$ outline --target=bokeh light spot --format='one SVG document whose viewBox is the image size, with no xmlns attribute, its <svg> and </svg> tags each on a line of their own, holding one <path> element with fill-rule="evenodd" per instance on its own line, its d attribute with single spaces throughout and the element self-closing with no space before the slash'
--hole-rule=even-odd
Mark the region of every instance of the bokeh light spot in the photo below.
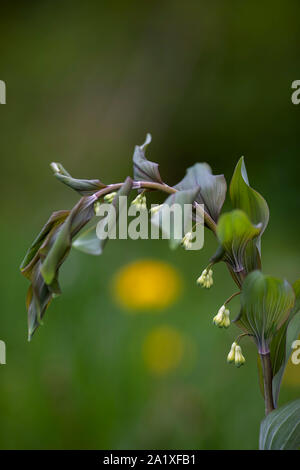
<svg viewBox="0 0 300 470">
<path fill-rule="evenodd" d="M 290 360 L 287 366 L 284 377 L 283 384 L 285 386 L 299 387 L 300 389 L 300 365 L 294 365 Z"/>
<path fill-rule="evenodd" d="M 184 344 L 185 342 L 183 336 L 175 329 L 169 326 L 160 326 L 151 331 L 146 338 L 143 347 L 143 355 L 145 363 L 150 372 L 156 375 L 163 375 L 173 370 L 179 366 L 182 360 L 184 351 Z"/>
<path fill-rule="evenodd" d="M 181 279 L 175 268 L 169 264 L 161 261 L 148 259 L 136 261 L 120 269 L 113 280 L 113 294 L 119 303 L 124 307 L 132 311 L 137 310 L 145 310 L 152 311 L 166 308 L 174 302 L 178 297 L 181 291 L 182 285 Z"/>
</svg>

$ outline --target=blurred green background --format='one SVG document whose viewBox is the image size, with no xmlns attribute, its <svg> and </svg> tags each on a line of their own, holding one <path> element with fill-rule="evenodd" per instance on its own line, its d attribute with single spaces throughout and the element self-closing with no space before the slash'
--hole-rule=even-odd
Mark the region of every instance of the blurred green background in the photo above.
<svg viewBox="0 0 300 470">
<path fill-rule="evenodd" d="M 63 268 L 61 278 L 63 295 L 53 302 L 31 343 L 27 342 L 25 299 L 28 283 L 19 272 L 18 267 L 27 248 L 53 210 L 70 208 L 78 200 L 77 195 L 54 179 L 49 168 L 50 161 L 59 161 L 76 177 L 98 178 L 107 183 L 120 181 L 133 172 L 131 161 L 134 145 L 142 143 L 147 131 L 154 137 L 147 156 L 160 164 L 161 175 L 170 185 L 179 182 L 188 166 L 198 161 L 208 161 L 216 173 L 225 173 L 228 183 L 238 157 L 245 155 L 250 181 L 267 199 L 271 213 L 270 223 L 263 239 L 263 264 L 265 273 L 286 277 L 291 283 L 300 276 L 299 223 L 299 108 L 291 103 L 291 82 L 299 78 L 299 23 L 300 5 L 298 1 L 197 1 L 34 2 L 1 4 L 0 26 L 1 78 L 7 85 L 7 104 L 0 106 L 2 221 L 1 237 L 1 257 L 0 338 L 7 343 L 7 364 L 0 367 L 0 448 L 134 449 L 139 448 L 257 449 L 259 424 L 265 410 L 257 379 L 255 347 L 250 342 L 243 345 L 248 364 L 239 370 L 226 365 L 226 355 L 237 332 L 235 326 L 224 332 L 212 326 L 212 316 L 235 288 L 224 266 L 218 264 L 214 269 L 215 286 L 207 292 L 196 287 L 195 281 L 217 245 L 210 233 L 206 233 L 205 246 L 201 252 L 170 251 L 165 241 L 111 241 L 101 257 L 89 257 L 74 251 Z M 177 298 L 161 311 L 145 311 L 141 306 L 133 312 L 120 303 L 116 278 L 120 269 L 145 258 L 167 263 L 180 285 Z M 300 368 L 294 365 L 286 373 L 280 402 L 299 397 Z M 237 301 L 230 306 L 234 315 L 239 310 Z"/>
</svg>

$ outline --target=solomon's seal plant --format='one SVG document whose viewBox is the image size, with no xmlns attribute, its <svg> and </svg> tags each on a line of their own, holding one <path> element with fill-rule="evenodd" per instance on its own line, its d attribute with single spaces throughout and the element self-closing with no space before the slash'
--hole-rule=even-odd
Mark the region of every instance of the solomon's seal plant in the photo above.
<svg viewBox="0 0 300 470">
<path fill-rule="evenodd" d="M 229 186 L 229 195 L 232 206 L 232 211 L 220 215 L 227 191 L 227 185 L 223 175 L 213 175 L 208 163 L 197 163 L 187 170 L 185 177 L 173 188 L 162 180 L 157 163 L 148 160 L 145 155 L 146 148 L 151 140 L 149 133 L 144 144 L 136 147 L 133 156 L 133 178 L 128 177 L 122 183 L 105 184 L 98 179 L 90 180 L 73 178 L 60 163 L 52 163 L 51 167 L 56 178 L 82 196 L 72 210 L 60 210 L 52 214 L 30 247 L 21 265 L 21 272 L 30 282 L 26 302 L 28 314 L 28 331 L 29 341 L 39 326 L 51 300 L 61 292 L 58 279 L 60 267 L 68 256 L 72 247 L 87 253 L 97 255 L 101 254 L 107 241 L 97 237 L 96 224 L 82 231 L 87 224 L 99 214 L 103 202 L 112 204 L 118 216 L 124 208 L 119 197 L 136 193 L 132 204 L 144 211 L 147 207 L 146 195 L 148 191 L 160 191 L 168 194 L 165 204 L 156 206 L 150 210 L 151 220 L 159 225 L 165 206 L 191 204 L 193 208 L 193 222 L 197 225 L 197 209 L 204 204 L 204 222 L 207 229 L 212 231 L 216 237 L 218 248 L 196 281 L 200 287 L 209 288 L 213 287 L 213 266 L 224 261 L 238 289 L 220 307 L 211 322 L 219 328 L 227 328 L 233 323 L 242 331 L 231 346 L 226 362 L 240 367 L 246 363 L 240 344 L 245 335 L 251 338 L 259 354 L 259 374 L 264 396 L 266 417 L 261 424 L 260 449 L 300 448 L 300 399 L 276 410 L 281 382 L 291 351 L 291 345 L 300 335 L 300 279 L 291 286 L 287 281 L 263 274 L 261 264 L 261 239 L 269 220 L 269 210 L 265 199 L 250 186 L 243 157 L 238 161 Z M 228 304 L 236 295 L 240 295 L 240 310 L 236 318 L 231 319 Z M 181 242 L 184 248 L 189 249 L 193 241 L 193 231 L 185 230 Z M 111 226 L 110 214 L 101 217 L 97 229 Z M 180 242 L 174 237 L 175 221 L 171 233 L 171 246 L 176 247 Z"/>
</svg>

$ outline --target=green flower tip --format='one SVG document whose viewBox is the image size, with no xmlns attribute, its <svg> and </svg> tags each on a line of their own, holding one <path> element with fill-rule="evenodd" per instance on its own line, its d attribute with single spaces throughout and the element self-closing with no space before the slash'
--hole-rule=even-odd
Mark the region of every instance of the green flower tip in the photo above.
<svg viewBox="0 0 300 470">
<path fill-rule="evenodd" d="M 104 197 L 104 201 L 108 203 L 112 203 L 114 199 L 117 194 L 117 192 L 111 192 L 113 193 L 106 194 Z"/>
</svg>

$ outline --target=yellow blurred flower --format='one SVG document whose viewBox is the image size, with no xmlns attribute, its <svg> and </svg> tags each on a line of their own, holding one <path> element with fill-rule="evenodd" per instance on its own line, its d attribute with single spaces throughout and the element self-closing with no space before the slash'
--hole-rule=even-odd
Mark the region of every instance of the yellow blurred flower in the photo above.
<svg viewBox="0 0 300 470">
<path fill-rule="evenodd" d="M 162 309 L 167 307 L 176 300 L 180 292 L 182 283 L 178 273 L 171 265 L 165 262 L 150 259 L 136 261 L 122 268 L 116 275 L 113 281 L 113 294 L 123 307 L 133 310 L 142 310 Z"/>
<path fill-rule="evenodd" d="M 156 375 L 162 375 L 174 369 L 180 365 L 183 357 L 185 342 L 181 334 L 174 328 L 167 326 L 160 326 L 151 331 L 145 340 L 143 347 L 143 355 L 145 363 L 149 370 Z"/>
<path fill-rule="evenodd" d="M 295 365 L 289 360 L 284 376 L 283 383 L 283 385 L 300 387 L 300 365 Z"/>
</svg>

